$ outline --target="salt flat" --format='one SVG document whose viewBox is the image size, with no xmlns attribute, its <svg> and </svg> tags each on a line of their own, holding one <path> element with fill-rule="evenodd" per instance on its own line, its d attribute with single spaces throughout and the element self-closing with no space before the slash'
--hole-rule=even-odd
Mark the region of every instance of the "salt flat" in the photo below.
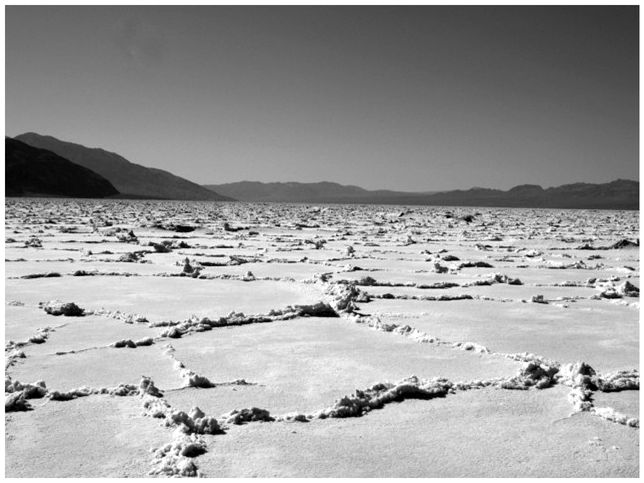
<svg viewBox="0 0 644 483">
<path fill-rule="evenodd" d="M 9 199 L 5 202 L 5 413 L 6 477 L 198 476 L 219 477 L 479 477 L 549 476 L 554 477 L 636 477 L 639 473 L 639 253 L 638 212 L 610 211 L 144 201 Z"/>
</svg>

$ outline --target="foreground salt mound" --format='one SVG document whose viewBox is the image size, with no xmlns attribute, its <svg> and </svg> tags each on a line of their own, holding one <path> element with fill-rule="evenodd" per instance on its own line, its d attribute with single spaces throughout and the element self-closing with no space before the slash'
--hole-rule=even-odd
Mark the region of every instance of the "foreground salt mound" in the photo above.
<svg viewBox="0 0 644 483">
<path fill-rule="evenodd" d="M 206 417 L 204 413 L 197 407 L 191 409 L 189 414 L 182 411 L 173 411 L 166 415 L 166 424 L 172 426 L 179 426 L 185 432 L 189 434 L 195 433 L 198 434 L 219 434 L 223 432 L 216 418 L 212 417 Z"/>
<path fill-rule="evenodd" d="M 207 416 L 198 407 L 194 407 L 187 413 L 180 410 L 175 410 L 163 399 L 163 395 L 149 378 L 145 378 L 140 382 L 139 393 L 142 398 L 144 415 L 155 418 L 163 419 L 165 426 L 175 428 L 172 434 L 172 442 L 153 450 L 153 458 L 152 463 L 154 467 L 148 474 L 153 475 L 188 477 L 200 476 L 197 466 L 192 459 L 207 451 L 207 444 L 199 435 L 210 435 L 225 434 L 223 429 L 216 418 Z"/>
<path fill-rule="evenodd" d="M 207 449 L 205 442 L 200 438 L 193 434 L 188 435 L 181 431 L 181 429 L 176 429 L 174 438 L 172 442 L 154 451 L 154 463 L 156 467 L 148 473 L 151 475 L 160 475 L 174 477 L 193 477 L 200 476 L 196 465 L 191 458 L 205 453 Z"/>
<path fill-rule="evenodd" d="M 379 409 L 388 403 L 402 401 L 406 399 L 428 399 L 445 396 L 454 384 L 444 379 L 421 380 L 414 375 L 396 384 L 386 383 L 377 384 L 363 391 L 358 391 L 352 396 L 343 397 L 332 406 L 315 413 L 314 417 L 324 419 L 328 417 L 335 418 L 356 417 L 374 409 Z"/>
<path fill-rule="evenodd" d="M 559 368 L 542 364 L 538 362 L 531 361 L 524 365 L 517 376 L 501 383 L 501 387 L 505 389 L 520 389 L 524 390 L 533 386 L 540 390 L 551 386 L 555 383 L 555 375 L 559 372 Z"/>
<path fill-rule="evenodd" d="M 5 412 L 23 411 L 27 411 L 31 409 L 31 406 L 26 399 L 23 393 L 16 393 L 5 396 Z"/>
<path fill-rule="evenodd" d="M 250 408 L 245 408 L 240 410 L 236 409 L 226 414 L 222 415 L 220 419 L 225 423 L 228 424 L 240 425 L 251 422 L 271 422 L 276 420 L 272 417 L 271 418 L 269 411 L 255 407 Z"/>
</svg>

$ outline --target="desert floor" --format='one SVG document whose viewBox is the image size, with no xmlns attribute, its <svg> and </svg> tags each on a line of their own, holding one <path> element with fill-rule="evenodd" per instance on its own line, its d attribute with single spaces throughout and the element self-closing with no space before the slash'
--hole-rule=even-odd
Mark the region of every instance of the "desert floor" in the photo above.
<svg viewBox="0 0 644 483">
<path fill-rule="evenodd" d="M 622 241 L 639 238 L 639 212 L 473 208 L 26 199 L 5 202 L 5 358 L 6 362 L 5 471 L 7 477 L 142 477 L 148 475 L 234 477 L 637 477 L 639 468 L 639 247 Z"/>
</svg>

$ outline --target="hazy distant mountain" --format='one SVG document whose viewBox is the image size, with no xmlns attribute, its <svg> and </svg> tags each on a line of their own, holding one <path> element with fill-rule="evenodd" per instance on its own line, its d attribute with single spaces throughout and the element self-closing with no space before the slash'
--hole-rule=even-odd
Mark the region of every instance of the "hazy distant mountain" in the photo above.
<svg viewBox="0 0 644 483">
<path fill-rule="evenodd" d="M 65 159 L 50 151 L 33 147 L 17 140 L 5 137 L 5 186 L 6 196 L 51 196 L 93 198 L 101 198 L 119 193 L 108 180 L 91 170 Z"/>
<path fill-rule="evenodd" d="M 356 186 L 346 185 L 330 182 L 306 183 L 294 182 L 280 182 L 268 183 L 243 181 L 233 183 L 214 185 L 203 185 L 207 188 L 234 199 L 246 201 L 297 202 L 322 203 L 397 203 L 401 197 L 407 197 L 409 193 L 386 190 L 367 190 Z"/>
<path fill-rule="evenodd" d="M 77 164 L 85 167 L 99 174 L 111 182 L 124 197 L 190 200 L 228 200 L 228 198 L 194 183 L 163 170 L 145 167 L 131 162 L 117 154 L 96 148 L 88 148 L 78 144 L 62 141 L 50 136 L 45 136 L 34 133 L 25 133 L 14 138 L 32 146 L 49 150 Z"/>
<path fill-rule="evenodd" d="M 465 191 L 459 190 L 444 192 L 423 198 L 423 204 L 439 205 L 437 204 L 450 205 L 523 207 L 564 208 L 630 209 L 639 209 L 639 182 L 630 180 L 617 180 L 602 184 L 580 183 L 571 184 L 545 189 L 537 185 L 521 185 L 506 191 L 491 189 L 474 188 Z"/>
<path fill-rule="evenodd" d="M 393 204 L 462 206 L 571 208 L 624 209 L 639 209 L 639 182 L 628 180 L 616 180 L 605 184 L 576 183 L 545 189 L 537 185 L 520 185 L 506 191 L 486 188 L 472 188 L 468 190 L 456 190 L 430 193 L 399 192 L 383 190 L 371 191 L 354 186 L 345 186 L 334 183 L 277 183 L 243 182 L 205 186 L 210 189 L 242 201 L 268 201 L 283 202 Z"/>
</svg>

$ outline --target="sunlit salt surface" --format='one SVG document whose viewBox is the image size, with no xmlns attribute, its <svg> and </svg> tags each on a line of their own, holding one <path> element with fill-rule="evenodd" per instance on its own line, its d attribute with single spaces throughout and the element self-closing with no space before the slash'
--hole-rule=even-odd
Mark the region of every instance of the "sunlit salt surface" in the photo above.
<svg viewBox="0 0 644 483">
<path fill-rule="evenodd" d="M 13 199 L 6 200 L 5 255 L 6 476 L 15 477 L 205 476 L 210 477 L 582 477 L 638 476 L 639 404 L 639 212 L 620 211 L 136 201 Z"/>
</svg>

